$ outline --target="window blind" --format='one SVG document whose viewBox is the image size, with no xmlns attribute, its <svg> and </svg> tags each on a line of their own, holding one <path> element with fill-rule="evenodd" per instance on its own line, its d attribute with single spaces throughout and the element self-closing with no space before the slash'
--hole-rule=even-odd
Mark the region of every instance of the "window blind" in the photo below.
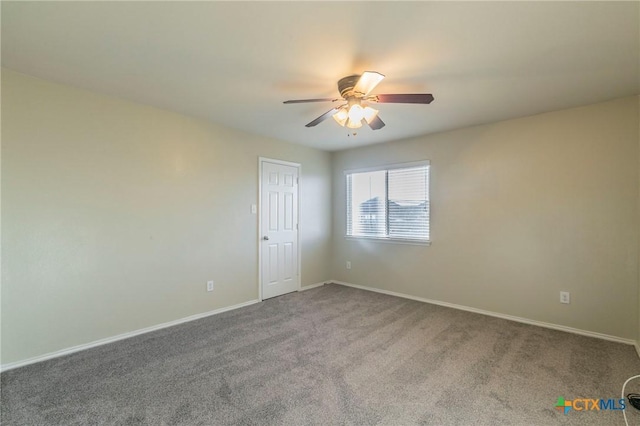
<svg viewBox="0 0 640 426">
<path fill-rule="evenodd" d="M 394 169 L 388 171 L 388 234 L 392 237 L 408 239 L 429 239 L 429 224 L 428 175 L 427 166 L 410 168 Z"/>
<path fill-rule="evenodd" d="M 404 167 L 400 165 L 374 170 L 346 172 L 346 202 L 347 218 L 346 236 L 380 238 L 385 239 L 429 241 L 429 162 L 420 163 Z"/>
</svg>

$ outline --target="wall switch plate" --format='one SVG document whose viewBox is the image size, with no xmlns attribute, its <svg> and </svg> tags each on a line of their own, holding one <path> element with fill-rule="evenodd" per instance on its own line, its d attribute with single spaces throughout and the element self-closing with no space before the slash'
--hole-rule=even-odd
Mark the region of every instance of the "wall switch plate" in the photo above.
<svg viewBox="0 0 640 426">
<path fill-rule="evenodd" d="M 570 302 L 570 294 L 569 292 L 561 291 L 560 294 L 560 302 L 564 304 L 569 304 Z"/>
<path fill-rule="evenodd" d="M 209 292 L 213 291 L 214 287 L 214 281 L 207 281 L 207 291 Z"/>
<path fill-rule="evenodd" d="M 257 214 L 257 208 L 256 204 L 252 204 L 250 207 L 250 210 L 252 214 Z"/>
<path fill-rule="evenodd" d="M 346 269 L 350 270 L 351 268 L 351 263 L 350 261 L 346 261 Z"/>
</svg>

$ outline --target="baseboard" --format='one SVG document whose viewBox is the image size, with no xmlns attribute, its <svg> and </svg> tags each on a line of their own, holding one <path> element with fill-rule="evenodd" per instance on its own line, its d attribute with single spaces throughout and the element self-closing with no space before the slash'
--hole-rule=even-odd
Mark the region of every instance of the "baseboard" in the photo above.
<svg viewBox="0 0 640 426">
<path fill-rule="evenodd" d="M 308 290 L 322 286 L 331 281 L 327 281 L 329 282 L 321 282 L 305 286 L 299 287 L 301 288 L 297 291 L 304 291 Z"/>
<path fill-rule="evenodd" d="M 570 327 L 566 326 L 529 319 L 505 314 L 498 313 L 461 305 L 429 299 L 381 289 L 332 280 L 331 282 L 337 284 L 345 286 L 389 295 L 442 306 L 485 315 L 517 322 L 571 333 L 625 344 L 634 345 L 640 357 L 640 349 L 637 342 L 631 339 L 626 339 L 619 337 Z"/>
<path fill-rule="evenodd" d="M 23 360 L 0 365 L 0 373 L 17 368 L 70 354 L 122 340 L 137 336 L 143 334 L 185 323 L 221 313 L 259 303 L 260 301 L 256 299 L 234 305 L 195 315 L 129 332 L 64 349 Z"/>
</svg>

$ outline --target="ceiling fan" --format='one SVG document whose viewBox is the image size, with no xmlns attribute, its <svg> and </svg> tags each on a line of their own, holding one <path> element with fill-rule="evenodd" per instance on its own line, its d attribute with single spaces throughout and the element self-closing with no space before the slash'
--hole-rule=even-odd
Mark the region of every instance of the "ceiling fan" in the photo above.
<svg viewBox="0 0 640 426">
<path fill-rule="evenodd" d="M 338 89 L 342 98 L 331 98 L 288 100 L 282 103 L 287 104 L 317 102 L 330 102 L 345 101 L 346 103 L 333 108 L 307 124 L 306 127 L 313 127 L 332 116 L 339 125 L 353 129 L 361 128 L 365 123 L 375 131 L 386 125 L 378 116 L 378 111 L 367 104 L 371 102 L 380 103 L 399 103 L 430 104 L 434 99 L 433 94 L 390 94 L 370 95 L 371 91 L 380 83 L 385 76 L 377 72 L 367 71 L 360 75 L 351 75 L 338 80 Z"/>
</svg>

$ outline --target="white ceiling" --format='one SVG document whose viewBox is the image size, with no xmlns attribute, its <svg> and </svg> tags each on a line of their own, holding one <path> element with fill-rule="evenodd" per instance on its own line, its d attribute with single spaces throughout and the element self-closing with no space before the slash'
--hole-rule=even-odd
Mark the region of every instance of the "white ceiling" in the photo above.
<svg viewBox="0 0 640 426">
<path fill-rule="evenodd" d="M 191 115 L 245 131 L 328 150 L 382 142 L 602 101 L 640 93 L 640 2 L 628 2 L 230 2 L 1 2 L 2 66 L 31 75 Z M 311 129 L 303 126 L 332 107 L 331 103 L 283 105 L 283 100 L 337 96 L 337 79 L 371 69 L 387 75 L 373 93 L 433 93 L 435 100 L 431 105 L 379 104 L 378 109 L 387 126 L 380 130 L 360 129 L 356 137 L 347 137 L 347 131 L 330 119 Z"/>
</svg>

